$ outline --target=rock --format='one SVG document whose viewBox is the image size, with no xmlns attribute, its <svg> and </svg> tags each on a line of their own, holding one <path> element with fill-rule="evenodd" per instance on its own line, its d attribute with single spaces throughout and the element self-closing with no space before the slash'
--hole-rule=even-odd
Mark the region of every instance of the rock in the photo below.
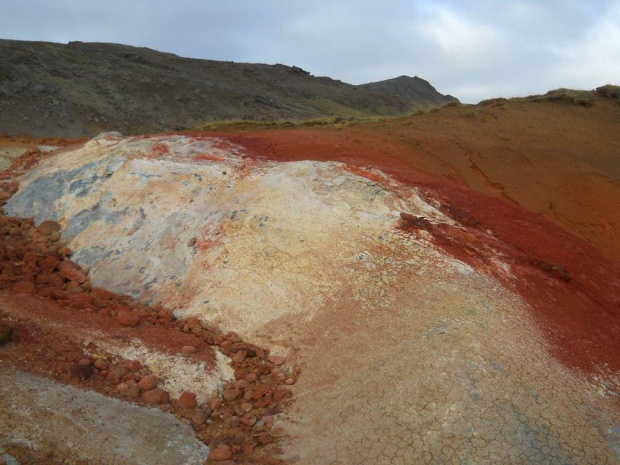
<svg viewBox="0 0 620 465">
<path fill-rule="evenodd" d="M 206 423 L 207 419 L 207 414 L 203 410 L 197 409 L 191 418 L 192 423 L 196 424 L 197 425 L 202 425 Z"/>
<path fill-rule="evenodd" d="M 251 383 L 255 382 L 258 378 L 258 375 L 255 373 L 251 373 L 246 376 L 246 381 L 250 383 Z"/>
<path fill-rule="evenodd" d="M 99 369 L 100 370 L 104 370 L 108 368 L 108 364 L 104 359 L 100 358 L 98 358 L 94 363 L 95 368 Z"/>
<path fill-rule="evenodd" d="M 49 274 L 57 270 L 61 262 L 56 256 L 52 255 L 46 255 L 46 256 L 38 260 L 38 264 L 42 271 Z"/>
<path fill-rule="evenodd" d="M 230 459 L 232 453 L 231 449 L 228 445 L 224 444 L 220 444 L 211 450 L 209 454 L 209 460 L 218 461 L 224 461 Z"/>
<path fill-rule="evenodd" d="M 108 372 L 106 376 L 106 379 L 114 383 L 119 383 L 122 379 L 127 373 L 127 371 L 125 367 L 119 366 L 113 366 Z"/>
<path fill-rule="evenodd" d="M 138 383 L 139 388 L 144 391 L 154 390 L 153 389 L 158 385 L 159 381 L 159 379 L 153 374 L 149 374 L 142 378 Z"/>
<path fill-rule="evenodd" d="M 401 219 L 406 221 L 413 226 L 418 228 L 423 229 L 431 230 L 433 227 L 432 223 L 425 217 L 418 217 L 408 213 L 402 212 L 400 214 Z"/>
<path fill-rule="evenodd" d="M 246 358 L 248 353 L 244 350 L 241 350 L 237 352 L 232 359 L 235 362 L 239 363 L 243 362 Z"/>
<path fill-rule="evenodd" d="M 63 266 L 65 262 L 62 263 L 59 269 L 59 276 L 69 281 L 79 283 L 77 284 L 83 283 L 87 279 L 86 275 L 83 270 L 79 269 L 69 266 Z"/>
<path fill-rule="evenodd" d="M 257 442 L 262 445 L 266 445 L 272 442 L 273 440 L 273 438 L 267 433 L 263 433 L 259 435 L 257 439 Z"/>
<path fill-rule="evenodd" d="M 229 401 L 229 402 L 236 399 L 241 394 L 240 390 L 234 387 L 226 389 L 223 392 L 223 396 L 224 400 Z"/>
<path fill-rule="evenodd" d="M 78 364 L 83 366 L 87 366 L 91 364 L 91 360 L 88 358 L 83 358 L 79 360 Z"/>
<path fill-rule="evenodd" d="M 79 294 L 84 292 L 84 289 L 76 282 L 69 282 L 67 286 L 67 293 L 72 295 Z"/>
<path fill-rule="evenodd" d="M 58 253 L 64 256 L 70 257 L 72 254 L 72 250 L 65 246 L 61 246 L 58 250 Z"/>
<path fill-rule="evenodd" d="M 245 402 L 241 404 L 240 407 L 242 411 L 246 412 L 250 411 L 253 407 L 253 405 L 252 404 L 248 402 Z"/>
<path fill-rule="evenodd" d="M 61 226 L 58 222 L 54 221 L 44 221 L 39 225 L 38 229 L 39 233 L 45 236 L 48 236 L 55 232 L 56 232 L 60 231 L 61 227 Z"/>
<path fill-rule="evenodd" d="M 42 285 L 44 284 L 48 284 L 49 282 L 49 275 L 44 273 L 41 273 L 37 275 L 35 279 L 36 284 Z"/>
<path fill-rule="evenodd" d="M 32 294 L 36 292 L 36 288 L 33 282 L 27 281 L 21 281 L 16 283 L 13 287 L 13 291 L 17 293 L 24 294 Z"/>
<path fill-rule="evenodd" d="M 156 388 L 142 392 L 141 398 L 148 403 L 155 404 L 161 404 L 169 402 L 169 394 L 161 388 Z"/>
<path fill-rule="evenodd" d="M 139 396 L 140 392 L 138 385 L 134 383 L 125 382 L 119 384 L 116 389 L 118 393 L 124 397 L 131 398 L 135 398 Z"/>
<path fill-rule="evenodd" d="M 140 362 L 136 360 L 132 360 L 127 362 L 126 362 L 125 366 L 129 371 L 134 372 L 139 371 L 142 366 Z"/>
<path fill-rule="evenodd" d="M 13 328 L 7 325 L 0 323 L 0 346 L 1 346 L 11 341 L 13 338 L 14 331 Z"/>
<path fill-rule="evenodd" d="M 117 316 L 117 320 L 121 325 L 129 327 L 133 327 L 137 326 L 140 322 L 140 317 L 132 312 L 128 310 L 120 310 Z"/>
<path fill-rule="evenodd" d="M 62 286 L 64 282 L 62 278 L 57 274 L 50 274 L 48 280 L 49 278 L 49 284 L 54 287 L 60 287 Z"/>
<path fill-rule="evenodd" d="M 196 353 L 196 348 L 193 346 L 183 346 L 181 350 L 181 353 L 186 356 L 192 355 L 192 354 Z"/>
<path fill-rule="evenodd" d="M 244 379 L 242 379 L 235 382 L 234 385 L 237 388 L 243 390 L 247 389 L 250 385 L 248 381 Z"/>
<path fill-rule="evenodd" d="M 285 380 L 285 384 L 287 385 L 291 385 L 295 384 L 295 379 L 293 378 L 288 378 Z"/>
<path fill-rule="evenodd" d="M 57 288 L 53 288 L 50 293 L 51 298 L 57 300 L 63 300 L 67 298 L 67 293 L 62 290 Z"/>
<path fill-rule="evenodd" d="M 179 398 L 177 402 L 180 407 L 185 408 L 194 408 L 197 406 L 196 395 L 195 393 L 188 392 L 184 391 Z"/>
<path fill-rule="evenodd" d="M 199 319 L 198 318 L 194 316 L 190 316 L 185 320 L 184 329 L 185 330 L 190 332 L 197 333 L 199 332 L 203 329 Z"/>
<path fill-rule="evenodd" d="M 281 365 L 286 361 L 286 357 L 281 355 L 277 355 L 273 354 L 275 355 L 270 355 L 268 358 L 269 362 L 273 363 L 275 365 Z"/>
</svg>

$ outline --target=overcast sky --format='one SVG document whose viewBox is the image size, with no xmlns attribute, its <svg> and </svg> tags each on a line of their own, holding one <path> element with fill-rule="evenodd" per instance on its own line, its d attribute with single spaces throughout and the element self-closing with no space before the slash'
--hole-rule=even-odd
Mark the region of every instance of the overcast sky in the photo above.
<svg viewBox="0 0 620 465">
<path fill-rule="evenodd" d="M 489 97 L 526 95 L 560 87 L 591 89 L 606 83 L 620 84 L 620 0 L 460 0 L 73 0 L 0 0 L 0 38 L 59 42 L 78 41 L 114 42 L 146 47 L 190 57 L 243 62 L 280 63 L 300 66 L 315 75 L 324 75 L 355 84 L 381 80 L 405 74 L 428 79 L 441 93 L 449 93 L 470 104 Z"/>
</svg>

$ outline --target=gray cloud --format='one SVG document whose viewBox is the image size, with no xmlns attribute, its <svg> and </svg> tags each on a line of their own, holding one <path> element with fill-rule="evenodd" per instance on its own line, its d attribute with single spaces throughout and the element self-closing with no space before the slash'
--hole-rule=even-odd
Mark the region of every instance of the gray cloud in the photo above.
<svg viewBox="0 0 620 465">
<path fill-rule="evenodd" d="M 114 42 L 147 47 L 191 57 L 248 62 L 282 63 L 300 66 L 317 75 L 325 75 L 356 84 L 384 79 L 404 74 L 417 75 L 431 81 L 441 92 L 450 93 L 469 103 L 495 96 L 528 95 L 559 87 L 591 88 L 610 82 L 620 82 L 620 0 L 581 1 L 577 0 L 466 1 L 462 0 L 318 0 L 310 1 L 282 0 L 131 0 L 92 1 L 88 0 L 0 0 L 0 33 L 3 38 L 65 42 L 72 40 Z"/>
</svg>

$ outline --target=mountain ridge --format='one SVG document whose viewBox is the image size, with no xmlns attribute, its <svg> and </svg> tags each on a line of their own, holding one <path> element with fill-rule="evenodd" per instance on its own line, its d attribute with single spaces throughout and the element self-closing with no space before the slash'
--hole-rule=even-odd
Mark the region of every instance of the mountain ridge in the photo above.
<svg viewBox="0 0 620 465">
<path fill-rule="evenodd" d="M 0 40 L 0 129 L 9 135 L 77 137 L 94 135 L 101 131 L 116 130 L 129 134 L 186 129 L 206 121 L 227 120 L 301 120 L 324 117 L 398 116 L 435 103 L 443 97 L 432 92 L 414 98 L 352 85 L 326 77 L 317 77 L 296 66 L 239 63 L 180 57 L 171 53 L 119 44 L 74 42 L 66 44 Z"/>
<path fill-rule="evenodd" d="M 443 104 L 451 102 L 459 102 L 458 99 L 450 95 L 444 95 L 440 93 L 427 81 L 417 76 L 411 77 L 406 75 L 402 75 L 397 77 L 385 80 L 360 85 L 359 87 L 372 91 L 406 98 L 414 100 L 422 100 L 430 102 L 434 104 Z"/>
</svg>

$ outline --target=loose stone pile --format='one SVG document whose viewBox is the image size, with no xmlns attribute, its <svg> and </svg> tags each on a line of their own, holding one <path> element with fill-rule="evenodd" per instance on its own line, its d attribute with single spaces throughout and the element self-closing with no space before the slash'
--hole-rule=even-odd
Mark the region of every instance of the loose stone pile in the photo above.
<svg viewBox="0 0 620 465">
<path fill-rule="evenodd" d="M 31 219 L 2 217 L 0 221 L 0 290 L 9 290 L 15 293 L 37 295 L 79 312 L 96 314 L 107 317 L 120 326 L 129 328 L 163 326 L 175 331 L 189 333 L 230 357 L 236 380 L 225 385 L 220 396 L 211 399 L 199 398 L 194 392 L 185 391 L 177 398 L 172 398 L 159 378 L 137 360 L 127 360 L 114 354 L 104 357 L 90 355 L 77 345 L 61 354 L 46 354 L 44 374 L 63 381 L 80 384 L 97 391 L 143 405 L 154 405 L 192 424 L 199 437 L 211 448 L 210 460 L 228 464 L 279 464 L 279 431 L 273 429 L 275 415 L 279 414 L 291 398 L 291 392 L 286 386 L 295 383 L 297 374 L 287 367 L 283 356 L 269 354 L 268 350 L 245 342 L 234 332 L 222 333 L 217 325 L 206 324 L 193 317 L 177 321 L 170 311 L 157 304 L 149 306 L 112 292 L 92 287 L 87 272 L 70 260 L 71 252 L 60 240 L 59 224 L 52 221 L 43 222 L 37 227 Z M 20 346 L 20 323 L 12 323 L 3 317 L 0 307 L 0 331 L 7 343 L 14 332 L 14 344 Z M 0 183 L 0 208 L 17 189 L 16 183 Z M 29 353 L 18 354 L 12 362 L 18 369 L 28 369 Z M 197 351 L 194 346 L 184 346 L 180 353 L 189 357 Z"/>
</svg>

